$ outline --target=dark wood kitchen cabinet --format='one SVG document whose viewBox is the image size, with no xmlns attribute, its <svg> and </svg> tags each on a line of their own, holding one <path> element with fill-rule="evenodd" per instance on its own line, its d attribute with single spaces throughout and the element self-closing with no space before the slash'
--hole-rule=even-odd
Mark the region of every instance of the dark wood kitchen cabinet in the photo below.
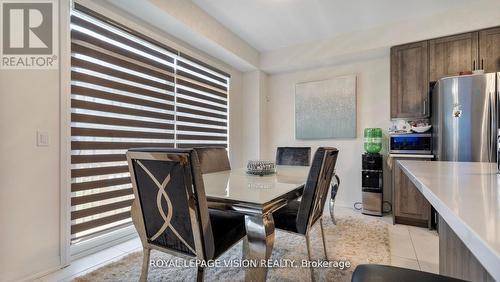
<svg viewBox="0 0 500 282">
<path fill-rule="evenodd" d="M 481 67 L 487 72 L 500 72 L 500 27 L 496 28 L 487 29 L 479 32 L 479 60 Z"/>
<path fill-rule="evenodd" d="M 459 75 L 460 71 L 473 70 L 478 67 L 478 32 L 472 32 L 435 39 L 429 41 L 429 63 L 430 81 L 436 81 L 441 78 L 448 76 L 452 76 Z"/>
<path fill-rule="evenodd" d="M 486 72 L 500 72 L 500 27 L 486 29 L 412 43 L 392 47 L 390 60 L 391 72 L 391 79 L 390 83 L 391 91 L 390 113 L 391 119 L 405 118 L 410 119 L 430 118 L 430 87 L 431 83 L 443 77 L 457 75 L 462 71 L 482 69 Z"/>
<path fill-rule="evenodd" d="M 391 118 L 423 118 L 429 116 L 429 66 L 428 41 L 424 41 L 397 46 L 391 48 Z"/>
<path fill-rule="evenodd" d="M 401 169 L 397 162 L 399 160 L 415 160 L 426 161 L 419 158 L 394 158 L 392 166 L 392 183 L 393 219 L 394 223 L 411 225 L 423 227 L 430 227 L 431 210 L 431 206 L 415 185 L 411 181 Z"/>
</svg>

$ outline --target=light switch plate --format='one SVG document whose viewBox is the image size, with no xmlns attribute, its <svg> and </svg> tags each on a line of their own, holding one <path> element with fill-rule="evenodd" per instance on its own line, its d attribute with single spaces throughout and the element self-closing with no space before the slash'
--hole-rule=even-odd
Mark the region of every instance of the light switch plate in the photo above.
<svg viewBox="0 0 500 282">
<path fill-rule="evenodd" d="M 49 146 L 49 136 L 48 132 L 44 131 L 37 131 L 37 146 L 40 147 L 45 147 Z"/>
</svg>

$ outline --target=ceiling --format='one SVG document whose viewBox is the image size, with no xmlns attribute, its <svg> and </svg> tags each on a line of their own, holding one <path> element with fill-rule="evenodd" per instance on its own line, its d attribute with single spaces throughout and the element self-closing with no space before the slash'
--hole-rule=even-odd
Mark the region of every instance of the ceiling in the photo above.
<svg viewBox="0 0 500 282">
<path fill-rule="evenodd" d="M 331 38 L 346 33 L 373 28 L 412 19 L 423 18 L 445 12 L 458 7 L 468 2 L 468 0 L 345 0 L 210 0 L 191 0 L 197 5 L 227 28 L 247 42 L 259 51 L 266 51 Z"/>
</svg>

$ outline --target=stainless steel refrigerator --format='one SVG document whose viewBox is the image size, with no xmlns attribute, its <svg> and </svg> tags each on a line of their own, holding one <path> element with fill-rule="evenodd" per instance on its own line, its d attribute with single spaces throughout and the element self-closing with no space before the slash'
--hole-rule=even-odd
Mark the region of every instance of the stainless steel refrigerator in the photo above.
<svg viewBox="0 0 500 282">
<path fill-rule="evenodd" d="M 437 160 L 444 161 L 496 162 L 497 149 L 498 101 L 500 86 L 500 73 L 488 73 L 484 74 L 450 77 L 441 79 L 435 84 L 432 94 L 432 106 L 431 119 L 433 127 L 433 151 Z"/>
</svg>

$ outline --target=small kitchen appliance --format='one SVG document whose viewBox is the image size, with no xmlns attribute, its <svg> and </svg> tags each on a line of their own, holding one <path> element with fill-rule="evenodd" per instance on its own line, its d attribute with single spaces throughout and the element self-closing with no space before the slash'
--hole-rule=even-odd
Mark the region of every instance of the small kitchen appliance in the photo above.
<svg viewBox="0 0 500 282">
<path fill-rule="evenodd" d="M 394 134 L 390 135 L 390 154 L 411 154 L 428 155 L 432 153 L 432 133 L 413 133 L 411 134 Z"/>
</svg>

